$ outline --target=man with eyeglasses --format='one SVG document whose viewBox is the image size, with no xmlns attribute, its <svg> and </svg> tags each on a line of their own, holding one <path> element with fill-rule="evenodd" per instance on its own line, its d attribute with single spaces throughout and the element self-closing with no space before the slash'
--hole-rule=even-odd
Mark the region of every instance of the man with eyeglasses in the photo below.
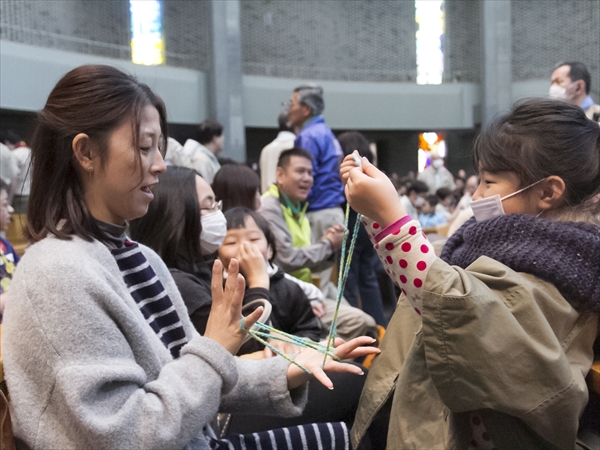
<svg viewBox="0 0 600 450">
<path fill-rule="evenodd" d="M 286 103 L 289 125 L 298 131 L 294 147 L 307 150 L 313 157 L 312 161 L 314 182 L 307 199 L 309 205 L 306 216 L 310 223 L 312 233 L 317 239 L 325 235 L 328 229 L 344 222 L 344 213 L 340 206 L 345 200 L 343 187 L 339 173 L 339 167 L 343 154 L 341 147 L 333 133 L 324 120 L 322 113 L 324 109 L 323 88 L 312 83 L 295 88 L 289 102 Z M 320 274 L 322 280 L 328 280 L 330 276 L 330 268 Z"/>
</svg>

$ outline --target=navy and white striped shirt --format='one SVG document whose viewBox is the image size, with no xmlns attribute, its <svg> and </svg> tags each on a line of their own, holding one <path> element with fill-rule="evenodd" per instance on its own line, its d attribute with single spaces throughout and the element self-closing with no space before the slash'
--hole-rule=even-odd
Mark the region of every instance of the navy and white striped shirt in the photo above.
<svg viewBox="0 0 600 450">
<path fill-rule="evenodd" d="M 162 284 L 137 243 L 126 241 L 123 247 L 110 249 L 122 274 L 129 291 L 145 319 L 175 359 L 179 357 L 180 350 L 187 341 L 186 335 L 176 309 Z"/>
</svg>

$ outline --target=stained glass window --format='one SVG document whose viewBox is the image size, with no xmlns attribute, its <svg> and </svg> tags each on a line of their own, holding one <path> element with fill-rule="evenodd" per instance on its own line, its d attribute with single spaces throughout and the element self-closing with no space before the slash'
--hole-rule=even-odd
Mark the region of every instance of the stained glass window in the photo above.
<svg viewBox="0 0 600 450">
<path fill-rule="evenodd" d="M 162 31 L 162 2 L 159 0 L 130 0 L 131 32 L 132 63 L 147 65 L 161 65 L 165 63 L 165 50 L 164 39 Z"/>
<path fill-rule="evenodd" d="M 417 84 L 441 84 L 443 73 L 443 40 L 445 25 L 445 20 L 443 8 L 444 4 L 443 0 L 415 0 L 415 19 L 418 25 L 418 29 L 416 35 Z"/>
</svg>

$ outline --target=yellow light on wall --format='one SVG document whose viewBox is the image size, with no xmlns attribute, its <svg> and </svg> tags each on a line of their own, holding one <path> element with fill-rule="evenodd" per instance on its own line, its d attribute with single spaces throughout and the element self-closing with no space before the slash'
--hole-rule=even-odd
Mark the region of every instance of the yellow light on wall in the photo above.
<svg viewBox="0 0 600 450">
<path fill-rule="evenodd" d="M 162 32 L 162 4 L 160 0 L 130 0 L 131 30 L 131 36 L 132 62 L 136 64 L 147 65 L 160 65 L 165 64 L 165 49 L 164 40 Z"/>
</svg>

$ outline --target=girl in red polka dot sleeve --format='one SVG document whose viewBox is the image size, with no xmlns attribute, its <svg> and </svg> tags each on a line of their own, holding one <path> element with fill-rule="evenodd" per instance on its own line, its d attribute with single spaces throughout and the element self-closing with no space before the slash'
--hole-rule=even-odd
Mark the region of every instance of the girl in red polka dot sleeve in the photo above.
<svg viewBox="0 0 600 450">
<path fill-rule="evenodd" d="M 581 414 L 588 401 L 585 379 L 594 358 L 593 345 L 598 332 L 600 296 L 600 127 L 587 119 L 580 108 L 553 100 L 532 99 L 516 104 L 511 112 L 499 118 L 479 135 L 474 147 L 474 159 L 481 181 L 471 204 L 474 216 L 447 240 L 438 257 L 417 222 L 407 215 L 390 180 L 364 158 L 360 167 L 351 154 L 340 165 L 346 196 L 353 209 L 360 213 L 389 276 L 403 291 L 381 345 L 381 353 L 372 364 L 352 431 L 353 445 L 358 446 L 378 410 L 392 396 L 387 448 L 574 448 Z"/>
</svg>

